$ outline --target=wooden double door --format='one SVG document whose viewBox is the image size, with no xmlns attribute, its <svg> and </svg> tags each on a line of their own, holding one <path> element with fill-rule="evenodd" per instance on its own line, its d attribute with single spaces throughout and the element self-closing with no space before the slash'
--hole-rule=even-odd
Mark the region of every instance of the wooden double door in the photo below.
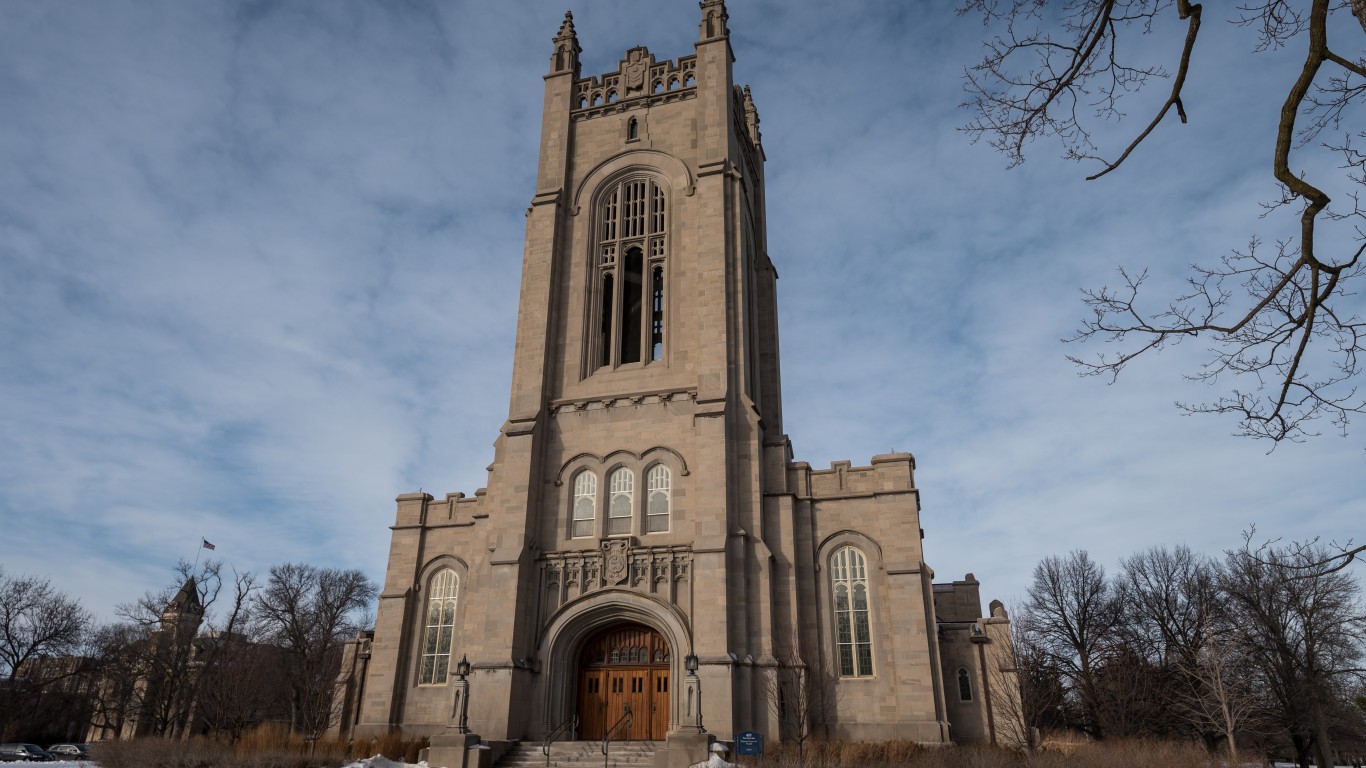
<svg viewBox="0 0 1366 768">
<path fill-rule="evenodd" d="M 632 714 L 630 726 L 613 734 L 614 740 L 663 740 L 668 731 L 670 711 L 670 649 L 660 634 L 642 624 L 617 625 L 593 637 L 586 645 L 580 657 L 578 708 L 580 739 L 601 739 L 611 727 L 620 720 L 629 707 Z"/>
</svg>

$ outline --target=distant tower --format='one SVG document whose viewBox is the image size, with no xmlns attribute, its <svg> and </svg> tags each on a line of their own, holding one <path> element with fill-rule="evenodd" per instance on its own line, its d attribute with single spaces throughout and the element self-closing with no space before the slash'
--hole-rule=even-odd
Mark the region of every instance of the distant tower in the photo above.
<svg viewBox="0 0 1366 768">
<path fill-rule="evenodd" d="M 189 576 L 178 592 L 168 603 L 162 613 L 159 642 L 180 645 L 189 643 L 197 634 L 205 612 L 194 576 Z"/>
<path fill-rule="evenodd" d="M 199 673 L 193 666 L 196 651 L 194 643 L 205 613 L 195 577 L 190 576 L 163 609 L 158 628 L 146 639 L 147 647 L 142 654 L 143 670 L 134 684 L 134 700 L 139 706 L 123 726 L 121 738 L 155 735 L 182 736 L 189 722 L 193 701 L 193 677 Z"/>
</svg>

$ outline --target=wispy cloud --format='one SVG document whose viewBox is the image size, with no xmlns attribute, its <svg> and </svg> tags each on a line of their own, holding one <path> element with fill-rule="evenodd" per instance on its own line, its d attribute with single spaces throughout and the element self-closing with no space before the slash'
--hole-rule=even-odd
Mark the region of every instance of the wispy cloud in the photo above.
<svg viewBox="0 0 1366 768">
<path fill-rule="evenodd" d="M 289 559 L 383 570 L 396 493 L 477 489 L 506 409 L 526 204 L 534 186 L 543 75 L 563 5 L 536 3 L 18 3 L 0 32 L 0 421 L 0 511 L 9 525 L 0 552 L 7 569 L 48 574 L 100 613 L 164 582 L 206 535 L 237 568 L 258 569 Z M 1182 418 L 1167 404 L 1208 395 L 1181 377 L 1199 350 L 1178 348 L 1112 386 L 1076 379 L 1059 344 L 1082 314 L 1077 288 L 1113 280 L 1116 264 L 1151 265 L 1157 282 L 1278 226 L 1256 218 L 1256 201 L 1272 194 L 1264 172 L 1269 111 L 1226 84 L 1236 76 L 1254 85 L 1286 62 L 1278 54 L 1249 59 L 1250 42 L 1230 32 L 1215 36 L 1187 97 L 1193 123 L 1171 127 L 1131 166 L 1099 183 L 1041 151 L 1019 170 L 957 132 L 960 71 L 975 60 L 981 27 L 939 3 L 731 2 L 736 79 L 751 84 L 763 120 L 768 180 L 769 250 L 779 270 L 786 427 L 801 459 L 862 461 L 893 448 L 917 454 L 931 562 L 946 579 L 974 570 L 990 593 L 1017 594 L 1040 556 L 1085 547 L 1106 563 L 1147 544 L 1186 542 L 1207 552 L 1232 545 L 1250 521 L 1268 535 L 1352 537 L 1366 514 L 1358 442 L 1328 438 L 1275 451 L 1229 438 L 1219 420 Z M 575 9 L 587 74 L 609 70 L 636 43 L 669 58 L 689 53 L 696 33 L 696 3 L 594 2 Z"/>
</svg>

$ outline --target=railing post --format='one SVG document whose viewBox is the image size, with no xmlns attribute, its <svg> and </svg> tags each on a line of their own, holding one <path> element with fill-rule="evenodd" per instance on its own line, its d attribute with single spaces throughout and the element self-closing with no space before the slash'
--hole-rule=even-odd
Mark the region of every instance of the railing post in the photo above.
<svg viewBox="0 0 1366 768">
<path fill-rule="evenodd" d="M 558 735 L 567 730 L 570 732 L 576 732 L 578 724 L 578 716 L 575 712 L 571 717 L 562 722 L 552 730 L 543 742 L 543 752 L 546 758 L 546 767 L 550 768 L 550 746 Z"/>
<path fill-rule="evenodd" d="M 604 768 L 609 768 L 609 746 L 613 733 L 619 730 L 623 727 L 629 728 L 633 719 L 633 715 L 630 703 L 626 703 L 623 715 L 608 729 L 603 738 L 602 749 L 604 756 Z"/>
</svg>

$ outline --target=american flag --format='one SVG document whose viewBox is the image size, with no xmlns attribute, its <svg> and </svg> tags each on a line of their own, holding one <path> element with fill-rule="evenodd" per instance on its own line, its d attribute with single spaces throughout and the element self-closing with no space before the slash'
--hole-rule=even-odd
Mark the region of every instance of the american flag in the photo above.
<svg viewBox="0 0 1366 768">
<path fill-rule="evenodd" d="M 214 544 L 210 542 L 206 539 L 202 539 L 202 548 L 210 550 L 215 550 L 216 548 Z"/>
</svg>

